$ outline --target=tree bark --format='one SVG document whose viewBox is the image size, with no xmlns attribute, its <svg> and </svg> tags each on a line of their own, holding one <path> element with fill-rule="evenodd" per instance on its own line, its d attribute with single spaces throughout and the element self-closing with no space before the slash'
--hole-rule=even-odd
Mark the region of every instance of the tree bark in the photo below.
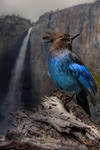
<svg viewBox="0 0 100 150">
<path fill-rule="evenodd" d="M 12 150 L 12 149 L 19 150 L 26 150 L 24 149 L 35 150 L 99 150 L 100 148 L 100 131 L 96 126 L 96 125 L 91 122 L 91 126 L 85 123 L 74 114 L 72 110 L 68 111 L 65 109 L 61 100 L 55 96 L 50 96 L 52 97 L 45 97 L 42 101 L 40 106 L 39 107 L 38 112 L 34 113 L 29 111 L 23 110 L 17 112 L 14 116 L 16 120 L 16 130 L 13 131 L 9 131 L 6 136 L 4 142 L 1 142 L 0 147 L 0 149 L 5 150 L 3 149 Z M 75 105 L 75 106 L 77 110 L 77 105 Z M 85 116 L 84 114 L 84 118 L 85 120 Z"/>
</svg>

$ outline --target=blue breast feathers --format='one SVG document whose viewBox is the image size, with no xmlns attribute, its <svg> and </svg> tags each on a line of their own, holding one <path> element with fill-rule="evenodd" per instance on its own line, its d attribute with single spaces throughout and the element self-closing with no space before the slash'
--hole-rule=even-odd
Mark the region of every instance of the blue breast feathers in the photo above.
<svg viewBox="0 0 100 150">
<path fill-rule="evenodd" d="M 65 54 L 67 55 L 61 55 L 57 57 L 51 56 L 50 54 L 48 61 L 48 67 L 49 73 L 51 77 L 57 88 L 69 91 L 72 91 L 70 92 L 74 91 L 78 93 L 80 92 L 81 88 L 79 85 L 79 83 L 74 78 L 71 74 L 69 69 L 69 65 L 71 62 L 71 60 L 69 58 L 69 53 Z"/>
<path fill-rule="evenodd" d="M 95 94 L 96 86 L 95 82 L 92 77 L 91 75 L 86 68 L 82 63 L 78 63 L 80 62 L 80 58 L 79 60 L 75 54 L 74 58 L 76 59 L 73 59 L 73 57 L 69 51 L 64 52 L 66 53 L 62 53 L 62 54 L 55 57 L 56 56 L 49 55 L 48 63 L 48 67 L 49 73 L 56 86 L 56 87 L 61 88 L 68 91 L 73 91 L 77 93 L 79 93 L 83 88 L 90 92 L 91 94 Z"/>
</svg>

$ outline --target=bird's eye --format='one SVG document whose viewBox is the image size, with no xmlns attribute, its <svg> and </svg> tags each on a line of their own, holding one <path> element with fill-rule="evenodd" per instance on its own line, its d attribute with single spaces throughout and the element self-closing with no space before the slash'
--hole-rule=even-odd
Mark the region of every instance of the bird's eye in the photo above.
<svg viewBox="0 0 100 150">
<path fill-rule="evenodd" d="M 64 36 L 65 40 L 67 37 L 65 34 Z"/>
<path fill-rule="evenodd" d="M 69 38 L 65 33 L 65 37 L 66 39 Z"/>
<path fill-rule="evenodd" d="M 63 35 L 62 40 L 68 39 L 67 38 L 67 36 L 65 35 Z"/>
<path fill-rule="evenodd" d="M 67 40 L 70 40 L 70 37 L 67 37 Z"/>
</svg>

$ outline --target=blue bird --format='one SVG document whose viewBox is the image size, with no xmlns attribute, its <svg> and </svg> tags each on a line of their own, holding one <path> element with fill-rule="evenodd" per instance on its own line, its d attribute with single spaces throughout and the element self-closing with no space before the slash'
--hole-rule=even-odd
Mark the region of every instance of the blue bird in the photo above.
<svg viewBox="0 0 100 150">
<path fill-rule="evenodd" d="M 89 95 L 93 104 L 95 103 L 94 96 L 96 94 L 97 90 L 96 84 L 92 76 L 87 69 L 81 59 L 77 53 L 72 50 L 72 42 L 75 38 L 79 36 L 79 34 L 78 34 L 73 37 L 72 38 L 69 34 L 59 33 L 48 33 L 48 35 L 42 38 L 47 42 L 48 42 L 52 43 L 51 47 L 49 51 L 48 64 L 48 70 L 51 77 L 54 83 L 58 89 L 62 89 L 66 91 L 74 92 L 76 94 L 77 102 L 90 116 L 90 113 L 88 101 L 87 97 Z"/>
</svg>

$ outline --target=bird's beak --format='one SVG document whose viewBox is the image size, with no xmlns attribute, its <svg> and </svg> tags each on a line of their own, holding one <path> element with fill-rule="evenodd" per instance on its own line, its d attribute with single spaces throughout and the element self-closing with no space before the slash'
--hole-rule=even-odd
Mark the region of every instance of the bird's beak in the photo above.
<svg viewBox="0 0 100 150">
<path fill-rule="evenodd" d="M 81 34 L 77 34 L 70 39 L 73 40 Z"/>
</svg>

